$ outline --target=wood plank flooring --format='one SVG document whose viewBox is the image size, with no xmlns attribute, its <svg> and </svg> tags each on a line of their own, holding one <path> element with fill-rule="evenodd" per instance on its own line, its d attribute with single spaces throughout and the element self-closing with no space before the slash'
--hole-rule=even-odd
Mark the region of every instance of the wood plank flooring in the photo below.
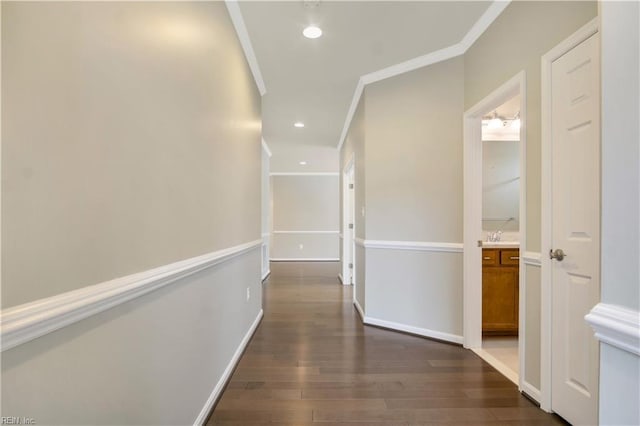
<svg viewBox="0 0 640 426">
<path fill-rule="evenodd" d="M 473 353 L 460 347 L 363 325 L 352 304 L 352 287 L 340 285 L 337 280 L 338 268 L 336 263 L 278 263 L 271 264 L 272 275 L 264 285 L 264 319 L 255 334 L 209 420 L 207 425 L 345 425 L 357 423 L 370 426 L 387 425 L 495 425 L 540 425 L 563 424 L 560 418 L 543 412 L 519 393 L 514 385 Z"/>
</svg>

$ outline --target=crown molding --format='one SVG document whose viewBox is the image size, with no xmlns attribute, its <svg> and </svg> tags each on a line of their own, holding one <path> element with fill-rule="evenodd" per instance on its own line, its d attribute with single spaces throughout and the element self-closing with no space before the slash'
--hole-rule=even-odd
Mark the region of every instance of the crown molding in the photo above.
<svg viewBox="0 0 640 426">
<path fill-rule="evenodd" d="M 503 11 L 510 4 L 511 0 L 495 0 L 465 35 L 460 42 L 444 48 L 361 76 L 358 81 L 347 115 L 340 138 L 337 145 L 338 151 L 342 148 L 352 120 L 363 92 L 366 85 L 399 75 L 462 55 L 469 49 Z"/>
<path fill-rule="evenodd" d="M 237 0 L 225 0 L 225 4 L 245 54 L 246 59 L 253 75 L 257 87 L 262 97 L 266 94 L 266 88 L 255 53 L 253 49 L 251 41 Z"/>
<path fill-rule="evenodd" d="M 263 149 L 267 154 L 270 159 L 272 156 L 272 152 L 269 147 L 266 141 L 262 137 L 261 144 Z"/>
</svg>

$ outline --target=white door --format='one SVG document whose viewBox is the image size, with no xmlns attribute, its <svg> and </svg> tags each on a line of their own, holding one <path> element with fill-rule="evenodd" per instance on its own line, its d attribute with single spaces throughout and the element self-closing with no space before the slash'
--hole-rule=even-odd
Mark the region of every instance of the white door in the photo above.
<svg viewBox="0 0 640 426">
<path fill-rule="evenodd" d="M 600 276 L 599 265 L 600 243 L 600 142 L 599 35 L 595 34 L 553 62 L 551 78 L 551 111 L 552 163 L 551 167 L 552 215 L 552 293 L 552 344 L 551 367 L 552 381 L 551 398 L 552 410 L 574 425 L 597 424 L 599 346 L 592 332 L 583 318 L 600 299 Z M 557 249 L 564 251 L 564 258 L 558 254 Z"/>
<path fill-rule="evenodd" d="M 354 283 L 354 271 L 353 267 L 355 258 L 354 240 L 355 236 L 354 221 L 354 206 L 355 202 L 354 198 L 353 181 L 354 181 L 353 164 L 349 164 L 345 170 L 343 177 L 344 181 L 343 190 L 343 244 L 343 267 L 342 272 L 344 285 L 349 285 Z"/>
<path fill-rule="evenodd" d="M 354 170 L 352 165 L 349 170 L 348 175 L 349 179 L 348 180 L 349 205 L 348 207 L 349 223 L 347 231 L 349 235 L 349 246 L 348 250 L 350 251 L 350 265 L 348 265 L 349 275 L 348 283 L 355 285 L 355 207 L 354 184 Z"/>
</svg>

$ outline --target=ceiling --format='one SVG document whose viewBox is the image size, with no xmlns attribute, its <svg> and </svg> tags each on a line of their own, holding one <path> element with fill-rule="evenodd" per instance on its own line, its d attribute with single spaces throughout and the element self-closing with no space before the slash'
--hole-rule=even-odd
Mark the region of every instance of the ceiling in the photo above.
<svg viewBox="0 0 640 426">
<path fill-rule="evenodd" d="M 359 77 L 392 65 L 459 43 L 490 5 L 491 1 L 426 1 L 422 2 L 336 1 L 309 2 L 297 1 L 240 1 L 240 8 L 267 90 L 263 98 L 263 136 L 268 143 L 337 146 Z M 301 31 L 311 23 L 323 29 L 323 36 L 317 39 L 306 39 Z M 305 128 L 296 128 L 292 125 L 297 121 L 304 122 Z"/>
</svg>

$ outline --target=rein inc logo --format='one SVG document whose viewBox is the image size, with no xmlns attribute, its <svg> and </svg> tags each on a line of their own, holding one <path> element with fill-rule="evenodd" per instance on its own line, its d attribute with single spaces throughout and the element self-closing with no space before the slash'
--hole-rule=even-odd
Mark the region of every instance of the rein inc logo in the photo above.
<svg viewBox="0 0 640 426">
<path fill-rule="evenodd" d="M 35 418 L 26 417 L 6 416 L 2 416 L 0 419 L 0 425 L 35 425 L 36 423 Z"/>
</svg>

